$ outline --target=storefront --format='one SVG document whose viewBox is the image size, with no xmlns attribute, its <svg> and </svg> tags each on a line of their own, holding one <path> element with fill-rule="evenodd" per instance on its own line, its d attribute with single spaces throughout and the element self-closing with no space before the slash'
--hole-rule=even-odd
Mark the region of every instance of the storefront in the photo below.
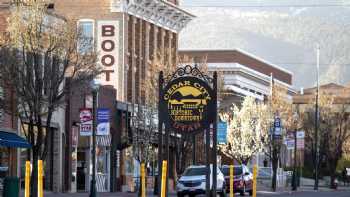
<svg viewBox="0 0 350 197">
<path fill-rule="evenodd" d="M 1 130 L 0 133 L 0 193 L 3 189 L 3 182 L 5 177 L 12 176 L 18 176 L 17 169 L 18 162 L 17 161 L 17 149 L 15 148 L 30 148 L 31 146 L 25 139 L 19 136 L 14 132 L 16 131 Z"/>
</svg>

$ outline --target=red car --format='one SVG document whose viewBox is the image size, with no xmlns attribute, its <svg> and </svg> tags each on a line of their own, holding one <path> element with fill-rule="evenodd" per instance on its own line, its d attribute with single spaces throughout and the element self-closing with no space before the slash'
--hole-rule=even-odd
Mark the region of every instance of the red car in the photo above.
<svg viewBox="0 0 350 197">
<path fill-rule="evenodd" d="M 238 166 L 234 166 L 234 184 L 233 189 L 234 187 L 234 193 L 240 193 L 241 196 L 244 196 L 247 191 L 251 197 L 253 190 L 252 191 L 253 184 L 253 176 L 248 167 L 244 165 L 236 165 Z M 225 177 L 226 189 L 228 194 L 230 191 L 230 170 L 229 166 L 225 165 L 223 166 L 222 166 L 221 170 Z"/>
</svg>

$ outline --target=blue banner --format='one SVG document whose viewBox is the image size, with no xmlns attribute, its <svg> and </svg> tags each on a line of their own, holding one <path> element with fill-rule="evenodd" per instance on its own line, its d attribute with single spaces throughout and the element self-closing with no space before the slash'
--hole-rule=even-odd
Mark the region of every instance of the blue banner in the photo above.
<svg viewBox="0 0 350 197">
<path fill-rule="evenodd" d="M 109 135 L 110 131 L 110 121 L 109 123 L 110 115 L 110 110 L 107 108 L 100 108 L 98 109 L 97 110 L 97 130 L 96 135 Z"/>
<path fill-rule="evenodd" d="M 227 123 L 225 122 L 219 122 L 217 126 L 217 143 L 220 144 L 226 144 L 227 142 Z"/>
</svg>

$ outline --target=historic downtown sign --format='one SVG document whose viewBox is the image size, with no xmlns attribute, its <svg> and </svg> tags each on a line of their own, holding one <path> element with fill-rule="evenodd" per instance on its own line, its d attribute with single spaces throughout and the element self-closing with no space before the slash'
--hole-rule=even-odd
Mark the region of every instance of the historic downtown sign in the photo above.
<svg viewBox="0 0 350 197">
<path fill-rule="evenodd" d="M 198 68 L 186 66 L 181 73 L 183 74 L 169 80 L 162 92 L 161 98 L 162 108 L 166 116 L 165 118 L 165 122 L 170 128 L 179 132 L 184 132 L 189 133 L 198 131 L 202 131 L 207 128 L 208 128 L 210 123 L 213 123 L 215 117 L 216 107 L 216 96 L 205 75 L 201 74 Z M 189 75 L 194 72 L 198 75 Z"/>
<path fill-rule="evenodd" d="M 204 74 L 195 66 L 193 67 L 188 65 L 179 68 L 173 73 L 164 79 L 163 76 L 163 72 L 160 72 L 159 77 L 159 103 L 158 122 L 158 166 L 162 166 L 162 161 L 169 161 L 169 146 L 170 132 L 175 132 L 195 136 L 196 132 L 201 132 L 205 131 L 206 135 L 206 156 L 213 155 L 213 172 L 214 176 L 212 176 L 213 185 L 213 190 L 216 191 L 216 164 L 216 151 L 213 151 L 213 154 L 209 154 L 210 148 L 210 135 L 212 132 L 213 140 L 216 142 L 217 134 L 217 74 L 215 71 L 213 77 Z M 158 180 L 161 180 L 163 173 L 168 174 L 165 172 L 160 171 L 158 175 Z M 206 184 L 206 192 L 209 196 L 210 188 L 209 184 Z M 206 179 L 207 183 L 210 183 L 210 176 L 207 172 Z M 163 185 L 167 185 L 162 180 L 159 184 L 159 189 Z M 209 170 L 210 167 L 209 158 L 208 157 L 206 165 Z M 165 143 L 163 143 L 163 136 L 165 133 Z M 165 144 L 165 155 L 162 151 Z M 215 142 L 213 148 L 216 149 L 216 144 Z"/>
</svg>

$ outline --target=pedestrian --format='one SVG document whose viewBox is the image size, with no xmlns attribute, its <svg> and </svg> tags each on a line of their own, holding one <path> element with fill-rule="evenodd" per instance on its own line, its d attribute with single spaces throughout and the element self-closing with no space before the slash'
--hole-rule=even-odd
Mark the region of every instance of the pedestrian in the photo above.
<svg viewBox="0 0 350 197">
<path fill-rule="evenodd" d="M 342 177 L 344 185 L 345 186 L 346 186 L 347 180 L 347 171 L 345 167 L 344 170 L 342 172 Z"/>
</svg>

